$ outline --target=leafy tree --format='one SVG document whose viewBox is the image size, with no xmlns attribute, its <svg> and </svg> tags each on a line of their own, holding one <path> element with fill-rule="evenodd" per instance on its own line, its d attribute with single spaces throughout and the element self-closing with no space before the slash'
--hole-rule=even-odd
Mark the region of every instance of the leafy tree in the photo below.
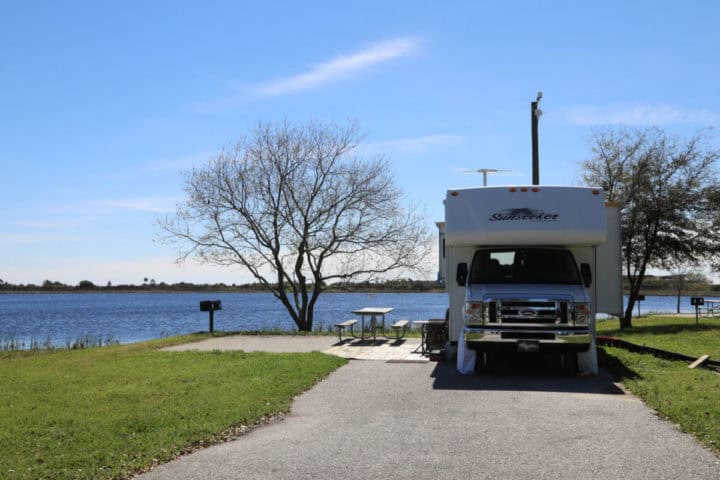
<svg viewBox="0 0 720 480">
<path fill-rule="evenodd" d="M 78 284 L 78 288 L 81 289 L 91 289 L 95 287 L 94 283 L 88 280 L 81 280 Z"/>
<path fill-rule="evenodd" d="M 315 303 L 326 284 L 358 277 L 369 279 L 387 272 L 417 270 L 430 248 L 428 228 L 422 218 L 400 206 L 401 193 L 396 185 L 387 161 L 382 157 L 364 161 L 353 156 L 359 140 L 358 128 L 311 123 L 295 126 L 285 123 L 276 125 L 261 124 L 233 148 L 224 150 L 203 167 L 193 170 L 186 180 L 187 199 L 178 207 L 176 216 L 161 222 L 169 240 L 180 241 L 180 260 L 194 255 L 204 262 L 228 266 L 239 266 L 248 271 L 284 305 L 299 329 L 305 331 L 312 330 Z"/>
<path fill-rule="evenodd" d="M 674 264 L 697 264 L 704 260 L 714 261 L 717 266 L 720 249 L 720 192 L 715 165 L 720 153 L 707 145 L 707 136 L 702 132 L 687 139 L 672 138 L 661 130 L 653 128 L 642 130 L 609 129 L 595 131 L 593 135 L 592 157 L 583 163 L 585 183 L 604 187 L 608 200 L 622 203 L 623 254 L 626 272 L 630 285 L 629 299 L 620 328 L 630 328 L 632 311 L 639 294 L 648 268 L 655 267 L 669 269 Z"/>
</svg>

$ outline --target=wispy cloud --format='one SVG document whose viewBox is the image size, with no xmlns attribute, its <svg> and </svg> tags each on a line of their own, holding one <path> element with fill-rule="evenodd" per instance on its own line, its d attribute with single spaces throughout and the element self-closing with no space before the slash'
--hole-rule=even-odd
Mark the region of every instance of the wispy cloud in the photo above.
<svg viewBox="0 0 720 480">
<path fill-rule="evenodd" d="M 10 233 L 0 232 L 0 245 L 4 246 L 15 245 L 25 245 L 48 244 L 56 245 L 62 243 L 87 241 L 87 235 L 76 235 L 37 233 Z"/>
<path fill-rule="evenodd" d="M 412 54 L 417 50 L 421 42 L 418 37 L 404 37 L 377 43 L 366 49 L 348 55 L 344 55 L 316 65 L 306 72 L 266 82 L 250 87 L 257 93 L 263 96 L 276 96 L 289 94 L 311 89 L 343 79 L 366 70 L 370 67 Z"/>
<path fill-rule="evenodd" d="M 564 115 L 566 121 L 572 124 L 588 126 L 597 125 L 634 125 L 639 126 L 681 124 L 701 124 L 708 125 L 720 122 L 720 114 L 704 109 L 697 110 L 685 109 L 667 105 L 630 105 L 626 106 L 601 107 L 593 106 L 578 106 L 569 108 Z"/>
<path fill-rule="evenodd" d="M 202 283 L 211 283 L 224 282 L 228 284 L 250 282 L 254 280 L 247 272 L 237 268 L 201 264 L 193 259 L 189 259 L 181 265 L 177 264 L 174 257 L 166 257 L 138 256 L 134 258 L 112 259 L 105 257 L 90 256 L 58 257 L 35 256 L 21 261 L 12 260 L 3 265 L 2 279 L 14 283 L 31 283 L 40 284 L 45 278 L 74 285 L 84 278 L 102 286 L 109 280 L 114 284 L 130 283 L 135 284 L 142 283 L 144 277 L 152 277 L 158 282 L 174 283 L 184 281 L 190 281 Z"/>
<path fill-rule="evenodd" d="M 149 197 L 147 198 L 113 199 L 111 200 L 100 200 L 93 203 L 98 206 L 155 213 L 162 213 L 171 212 L 175 210 L 176 199 L 168 197 Z"/>
<path fill-rule="evenodd" d="M 371 45 L 367 48 L 346 55 L 342 55 L 310 67 L 305 72 L 273 79 L 258 83 L 241 85 L 234 94 L 222 98 L 196 103 L 191 107 L 195 110 L 201 112 L 212 112 L 234 106 L 249 98 L 256 97 L 274 97 L 292 94 L 313 89 L 329 84 L 357 76 L 373 67 L 393 60 L 411 55 L 417 52 L 422 42 L 421 37 L 400 37 Z"/>
<path fill-rule="evenodd" d="M 384 141 L 366 143 L 360 146 L 361 151 L 370 151 L 375 152 L 381 150 L 394 150 L 404 152 L 414 152 L 425 151 L 434 146 L 444 145 L 458 143 L 464 140 L 464 136 L 453 134 L 432 134 L 423 136 L 388 140 Z"/>
<path fill-rule="evenodd" d="M 10 222 L 10 225 L 35 229 L 43 229 L 50 230 L 72 228 L 82 225 L 83 223 L 79 221 L 46 221 L 42 220 L 38 221 L 34 220 L 22 220 L 18 221 Z"/>
</svg>

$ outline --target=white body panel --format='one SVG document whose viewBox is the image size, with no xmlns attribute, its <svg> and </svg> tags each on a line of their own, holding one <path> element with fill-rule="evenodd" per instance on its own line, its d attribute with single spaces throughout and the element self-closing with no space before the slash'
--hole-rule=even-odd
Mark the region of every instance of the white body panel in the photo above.
<svg viewBox="0 0 720 480">
<path fill-rule="evenodd" d="M 445 235 L 447 246 L 498 245 L 596 245 L 606 241 L 607 229 L 602 190 L 580 187 L 543 187 L 491 187 L 449 190 L 445 202 Z"/>
<path fill-rule="evenodd" d="M 622 268 L 622 234 L 620 226 L 620 208 L 618 204 L 607 204 L 606 209 L 608 232 L 606 242 L 596 247 L 596 257 L 595 262 L 596 266 L 593 270 L 595 277 L 594 283 L 596 299 L 594 299 L 597 311 L 611 315 L 621 317 L 623 313 Z"/>
</svg>

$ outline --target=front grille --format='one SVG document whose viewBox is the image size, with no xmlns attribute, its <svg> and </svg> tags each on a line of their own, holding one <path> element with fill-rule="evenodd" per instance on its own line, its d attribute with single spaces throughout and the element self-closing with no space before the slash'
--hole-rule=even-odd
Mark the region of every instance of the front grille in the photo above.
<svg viewBox="0 0 720 480">
<path fill-rule="evenodd" d="M 550 324 L 567 323 L 569 318 L 568 313 L 568 303 L 555 300 L 498 300 L 489 302 L 489 321 L 493 323 L 518 324 Z"/>
</svg>

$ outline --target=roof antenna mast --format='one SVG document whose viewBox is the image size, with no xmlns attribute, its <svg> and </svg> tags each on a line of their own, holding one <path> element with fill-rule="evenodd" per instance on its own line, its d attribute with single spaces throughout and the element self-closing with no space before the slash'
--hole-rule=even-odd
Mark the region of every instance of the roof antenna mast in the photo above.
<svg viewBox="0 0 720 480">
<path fill-rule="evenodd" d="M 487 186 L 487 177 L 488 173 L 510 172 L 510 170 L 505 170 L 489 168 L 479 168 L 481 169 L 465 170 L 464 169 L 463 173 L 482 173 L 483 177 L 483 187 Z"/>
<path fill-rule="evenodd" d="M 542 92 L 539 90 L 536 100 L 531 103 L 531 124 L 532 146 L 532 185 L 539 185 L 539 159 L 538 136 L 538 121 L 543 112 L 537 107 L 542 97 Z"/>
</svg>

